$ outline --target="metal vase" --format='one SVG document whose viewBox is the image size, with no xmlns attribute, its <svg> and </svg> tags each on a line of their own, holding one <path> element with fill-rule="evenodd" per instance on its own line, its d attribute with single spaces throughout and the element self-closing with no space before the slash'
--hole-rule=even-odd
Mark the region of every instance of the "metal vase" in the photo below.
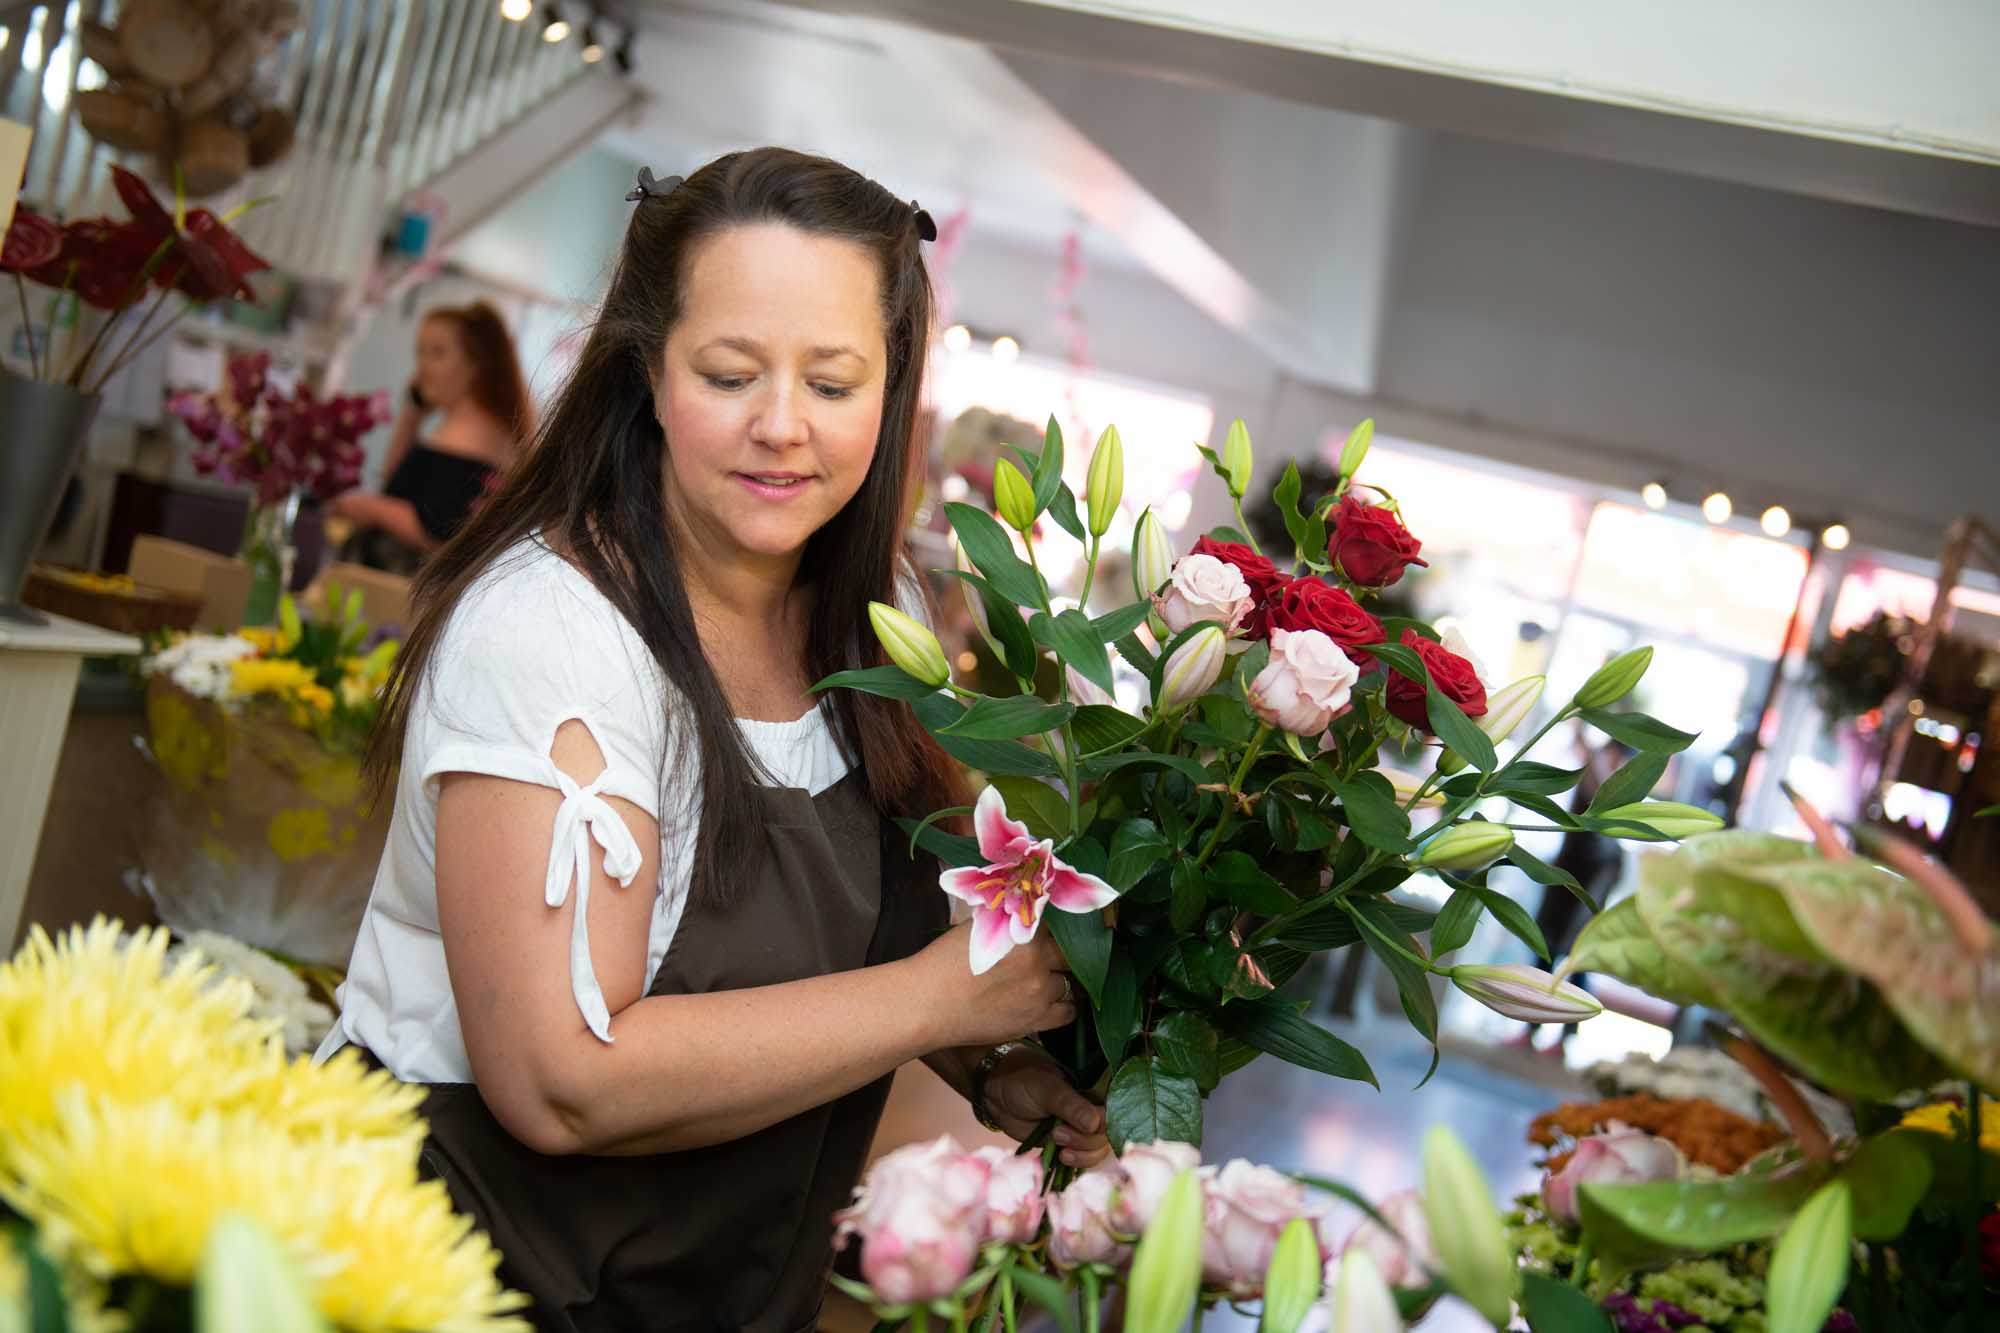
<svg viewBox="0 0 2000 1333">
<path fill-rule="evenodd" d="M 46 624 L 46 618 L 19 602 L 33 556 L 52 524 L 66 485 L 81 457 L 101 396 L 81 393 L 63 384 L 34 380 L 9 372 L 0 372 L 0 619 L 33 625 Z"/>
</svg>

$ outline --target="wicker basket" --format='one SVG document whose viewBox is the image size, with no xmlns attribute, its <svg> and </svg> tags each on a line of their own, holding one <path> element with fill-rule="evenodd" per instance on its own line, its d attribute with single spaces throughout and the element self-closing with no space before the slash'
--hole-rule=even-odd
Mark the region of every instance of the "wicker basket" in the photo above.
<svg viewBox="0 0 2000 1333">
<path fill-rule="evenodd" d="M 158 631 L 191 629 L 203 606 L 201 598 L 125 582 L 103 587 L 94 581 L 105 577 L 48 565 L 33 565 L 21 598 L 28 605 L 52 614 L 119 632 L 140 635 Z"/>
</svg>

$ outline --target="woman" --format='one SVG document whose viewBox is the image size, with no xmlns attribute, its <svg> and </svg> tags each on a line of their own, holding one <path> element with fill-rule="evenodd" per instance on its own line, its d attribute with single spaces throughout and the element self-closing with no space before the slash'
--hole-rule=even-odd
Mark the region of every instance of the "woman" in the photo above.
<svg viewBox="0 0 2000 1333">
<path fill-rule="evenodd" d="M 355 490 L 333 501 L 332 512 L 356 525 L 349 554 L 364 563 L 407 574 L 456 533 L 516 459 L 533 425 L 533 409 L 508 331 L 500 315 L 484 301 L 429 310 L 417 330 L 417 369 L 393 430 L 383 469 L 387 481 L 381 494 Z M 418 439 L 424 422 L 439 411 L 444 415 L 427 439 Z"/>
<path fill-rule="evenodd" d="M 932 299 L 918 241 L 929 219 L 838 163 L 773 148 L 721 157 L 680 184 L 642 175 L 636 208 L 599 318 L 533 449 L 496 497 L 425 567 L 416 592 L 424 612 L 402 655 L 373 758 L 378 774 L 401 761 L 391 833 L 327 1047 L 360 1044 L 399 1078 L 429 1084 L 426 1161 L 504 1254 L 503 1278 L 531 1295 L 543 1329 L 809 1329 L 830 1259 L 831 1220 L 861 1168 L 893 1070 L 919 1056 L 1016 1139 L 1054 1115 L 1064 1160 L 1081 1167 L 1103 1159 L 1102 1116 L 1041 1053 L 1008 1042 L 1071 1021 L 1070 985 L 1048 934 L 974 978 L 965 926 L 948 929 L 935 863 L 919 865 L 889 819 L 959 802 L 955 771 L 903 704 L 846 691 L 809 695 L 812 681 L 875 655 L 864 607 L 912 588 L 901 545 Z"/>
</svg>

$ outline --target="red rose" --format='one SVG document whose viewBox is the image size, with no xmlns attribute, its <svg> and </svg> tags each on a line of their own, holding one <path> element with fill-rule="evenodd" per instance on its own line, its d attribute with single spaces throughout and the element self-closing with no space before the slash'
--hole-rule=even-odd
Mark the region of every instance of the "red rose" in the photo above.
<svg viewBox="0 0 2000 1333">
<path fill-rule="evenodd" d="M 1431 682 L 1469 717 L 1475 718 L 1484 715 L 1488 708 L 1486 691 L 1471 663 L 1442 645 L 1406 628 L 1402 635 L 1401 642 L 1416 653 L 1429 673 Z M 1423 683 L 1391 670 L 1387 676 L 1385 703 L 1391 714 L 1413 727 L 1431 731 L 1426 708 L 1427 694 Z"/>
<path fill-rule="evenodd" d="M 1328 544 L 1329 558 L 1357 586 L 1376 588 L 1389 586 L 1400 580 L 1406 565 L 1428 565 L 1418 555 L 1422 543 L 1410 533 L 1397 514 L 1385 508 L 1365 504 L 1350 494 L 1342 498 L 1334 516 L 1335 530 Z"/>
<path fill-rule="evenodd" d="M 1253 608 L 1240 627 L 1251 639 L 1268 638 L 1269 626 L 1268 612 L 1277 597 L 1291 580 L 1274 566 L 1273 562 L 1245 544 L 1221 541 L 1205 536 L 1195 543 L 1190 553 L 1208 555 L 1236 567 L 1249 589 L 1254 600 Z"/>
<path fill-rule="evenodd" d="M 1282 589 L 1269 608 L 1269 627 L 1289 631 L 1318 630 L 1337 643 L 1360 671 L 1367 672 L 1375 667 L 1375 659 L 1362 646 L 1386 641 L 1382 622 L 1364 610 L 1349 594 L 1316 577 L 1295 579 Z"/>
</svg>

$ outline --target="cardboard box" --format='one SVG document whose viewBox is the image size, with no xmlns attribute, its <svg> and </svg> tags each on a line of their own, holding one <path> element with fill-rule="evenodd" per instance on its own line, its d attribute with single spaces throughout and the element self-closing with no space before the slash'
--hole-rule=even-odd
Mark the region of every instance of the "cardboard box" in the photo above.
<svg viewBox="0 0 2000 1333">
<path fill-rule="evenodd" d="M 139 535 L 134 541 L 128 572 L 136 583 L 202 598 L 203 605 L 194 627 L 199 630 L 228 631 L 241 627 L 252 583 L 252 572 L 245 562 L 184 543 L 152 535 Z"/>
</svg>

